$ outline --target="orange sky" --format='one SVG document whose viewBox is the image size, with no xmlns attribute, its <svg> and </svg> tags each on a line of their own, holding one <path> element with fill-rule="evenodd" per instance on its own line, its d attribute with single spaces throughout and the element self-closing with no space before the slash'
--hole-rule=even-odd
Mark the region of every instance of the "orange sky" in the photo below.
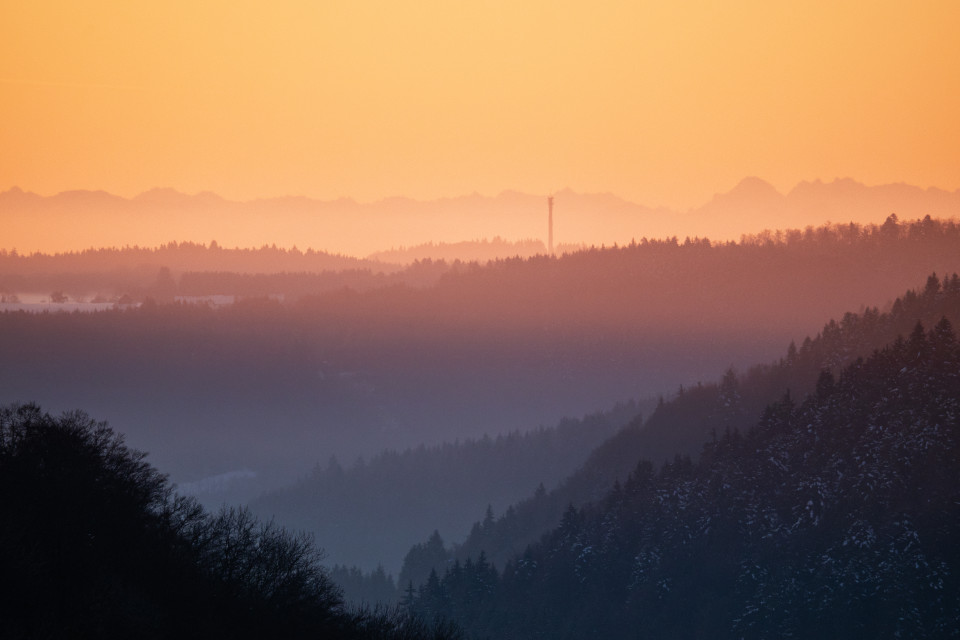
<svg viewBox="0 0 960 640">
<path fill-rule="evenodd" d="M 45 195 L 74 188 L 104 189 L 127 197 L 159 185 L 191 193 L 207 189 L 233 199 L 299 194 L 320 198 L 350 196 L 366 202 L 395 194 L 427 199 L 474 192 L 493 195 L 507 188 L 540 194 L 566 187 L 582 192 L 608 191 L 647 205 L 696 206 L 750 174 L 763 177 L 784 192 L 801 180 L 849 176 L 871 185 L 897 181 L 956 190 L 960 180 L 960 2 L 748 1 L 619 2 L 394 0 L 156 1 L 37 0 L 3 3 L 0 13 L 0 190 L 16 185 Z"/>
</svg>

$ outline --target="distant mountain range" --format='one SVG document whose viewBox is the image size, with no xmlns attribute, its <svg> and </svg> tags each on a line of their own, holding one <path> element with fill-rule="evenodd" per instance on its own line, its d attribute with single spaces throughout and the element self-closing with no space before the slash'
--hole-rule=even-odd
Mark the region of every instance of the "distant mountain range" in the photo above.
<svg viewBox="0 0 960 640">
<path fill-rule="evenodd" d="M 545 240 L 547 233 L 546 197 L 507 190 L 496 196 L 469 195 L 423 202 L 399 197 L 363 204 L 350 199 L 316 200 L 304 197 L 285 197 L 236 202 L 205 191 L 192 196 L 169 189 L 153 189 L 130 199 L 99 191 L 65 191 L 47 198 L 15 187 L 0 193 L 1 250 L 58 252 L 108 246 L 157 246 L 171 241 L 216 242 L 225 247 L 295 246 L 358 256 L 434 243 L 440 245 L 496 238 L 512 241 Z M 685 212 L 643 206 L 609 194 L 580 194 L 567 189 L 554 194 L 554 239 L 560 245 L 620 245 L 639 238 L 707 237 L 713 240 L 737 240 L 741 235 L 834 222 L 880 223 L 893 212 L 902 218 L 931 217 L 950 218 L 960 214 L 960 192 L 898 184 L 867 186 L 850 179 L 802 182 L 785 195 L 760 178 L 750 177 L 700 207 Z"/>
</svg>

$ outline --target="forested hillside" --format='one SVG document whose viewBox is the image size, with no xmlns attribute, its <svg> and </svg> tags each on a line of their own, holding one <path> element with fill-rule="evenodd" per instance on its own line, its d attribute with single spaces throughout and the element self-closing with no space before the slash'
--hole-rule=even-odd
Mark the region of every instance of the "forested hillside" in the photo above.
<svg viewBox="0 0 960 640">
<path fill-rule="evenodd" d="M 717 383 L 701 384 L 677 391 L 674 397 L 661 402 L 645 423 L 634 422 L 597 447 L 582 466 L 553 491 L 541 491 L 507 509 L 496 519 L 486 516 L 476 522 L 464 543 L 429 555 L 410 553 L 404 576 L 425 577 L 433 567 L 440 570 L 455 559 L 463 561 L 484 552 L 486 557 L 500 566 L 558 523 L 568 505 L 581 506 L 600 499 L 619 481 L 623 481 L 642 457 L 657 465 L 679 454 L 696 456 L 706 440 L 729 429 L 745 429 L 753 425 L 766 406 L 788 393 L 800 398 L 813 390 L 822 369 L 839 374 L 843 367 L 893 341 L 899 335 L 907 335 L 918 321 L 931 327 L 944 317 L 960 327 L 960 278 L 955 274 L 941 279 L 932 274 L 922 289 L 908 291 L 894 302 L 888 312 L 881 313 L 874 307 L 859 313 L 846 313 L 840 321 L 830 320 L 815 337 L 804 339 L 798 349 L 792 342 L 783 357 L 771 364 L 753 366 L 741 375 L 729 369 Z"/>
<path fill-rule="evenodd" d="M 244 509 L 226 508 L 214 516 L 173 492 L 167 478 L 144 461 L 144 455 L 126 447 L 121 436 L 77 410 L 56 419 L 33 405 L 0 406 L 0 636 L 7 638 L 304 638 L 381 639 L 457 637 L 454 628 L 428 625 L 408 615 L 351 611 L 344 607 L 339 591 L 320 563 L 322 551 L 309 536 L 289 534 L 271 522 L 259 522 Z"/>
<path fill-rule="evenodd" d="M 807 399 L 786 393 L 748 430 L 725 429 L 717 418 L 718 437 L 705 444 L 697 461 L 679 456 L 659 469 L 643 460 L 597 504 L 578 509 L 570 506 L 558 527 L 498 570 L 483 555 L 430 576 L 411 606 L 413 611 L 457 619 L 476 638 L 586 638 L 953 637 L 960 623 L 960 555 L 956 544 L 960 531 L 960 351 L 949 320 L 943 319 L 927 332 L 919 322 L 908 336 L 845 367 L 838 377 L 825 369 Z"/>
<path fill-rule="evenodd" d="M 402 559 L 409 547 L 434 529 L 465 536 L 473 517 L 489 504 L 501 511 L 542 484 L 552 487 L 582 464 L 591 450 L 638 416 L 638 406 L 632 402 L 580 419 L 565 419 L 554 427 L 537 429 L 523 434 L 518 432 L 406 450 L 381 452 L 367 461 L 361 459 L 345 468 L 334 458 L 291 487 L 268 493 L 249 503 L 253 511 L 266 517 L 273 517 L 292 529 L 312 532 L 318 539 L 325 540 L 326 549 L 336 563 L 355 565 L 369 571 L 381 564 L 396 576 Z"/>
<path fill-rule="evenodd" d="M 267 246 L 254 249 L 225 248 L 212 241 L 207 245 L 188 242 L 172 242 L 155 248 L 133 247 L 92 249 L 62 254 L 20 254 L 15 251 L 0 250 L 0 293 L 8 296 L 59 291 L 71 300 L 116 299 L 124 295 L 137 303 L 149 298 L 155 301 L 171 301 L 177 296 L 282 296 L 291 299 L 346 287 L 361 290 L 401 283 L 416 286 L 431 284 L 450 267 L 429 261 L 404 268 L 377 261 L 365 260 L 313 250 L 285 249 Z"/>
</svg>

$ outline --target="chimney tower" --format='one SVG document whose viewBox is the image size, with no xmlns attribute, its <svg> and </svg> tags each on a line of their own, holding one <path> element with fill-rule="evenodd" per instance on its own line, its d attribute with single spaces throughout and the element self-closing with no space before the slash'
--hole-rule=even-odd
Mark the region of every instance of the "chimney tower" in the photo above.
<svg viewBox="0 0 960 640">
<path fill-rule="evenodd" d="M 548 197 L 548 249 L 549 255 L 554 255 L 553 240 L 553 205 L 554 199 L 552 195 Z"/>
</svg>

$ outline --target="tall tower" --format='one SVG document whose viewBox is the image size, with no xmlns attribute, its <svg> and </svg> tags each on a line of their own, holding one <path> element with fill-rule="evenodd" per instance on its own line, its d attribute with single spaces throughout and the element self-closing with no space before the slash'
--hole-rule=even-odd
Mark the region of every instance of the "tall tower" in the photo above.
<svg viewBox="0 0 960 640">
<path fill-rule="evenodd" d="M 554 199 L 553 196 L 548 196 L 548 251 L 551 256 L 554 252 L 553 245 L 553 203 Z"/>
</svg>

